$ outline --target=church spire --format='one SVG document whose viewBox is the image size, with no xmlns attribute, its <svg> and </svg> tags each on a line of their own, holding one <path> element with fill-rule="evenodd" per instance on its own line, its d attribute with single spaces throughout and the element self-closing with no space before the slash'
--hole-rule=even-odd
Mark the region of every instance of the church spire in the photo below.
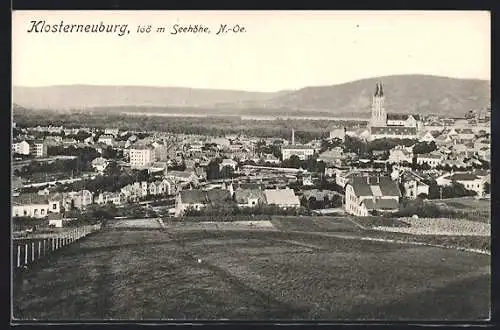
<svg viewBox="0 0 500 330">
<path fill-rule="evenodd" d="M 375 97 L 379 96 L 380 87 L 379 89 L 379 83 L 377 82 L 376 86 L 376 90 L 374 95 Z"/>
<path fill-rule="evenodd" d="M 379 88 L 379 96 L 382 97 L 384 96 L 383 90 L 383 86 L 381 82 L 379 82 L 380 87 Z"/>
</svg>

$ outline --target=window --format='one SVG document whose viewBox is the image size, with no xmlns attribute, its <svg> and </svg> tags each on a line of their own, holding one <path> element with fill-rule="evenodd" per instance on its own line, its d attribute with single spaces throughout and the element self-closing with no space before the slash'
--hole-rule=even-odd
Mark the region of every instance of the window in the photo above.
<svg viewBox="0 0 500 330">
<path fill-rule="evenodd" d="M 27 214 L 27 210 L 23 210 L 25 211 L 23 213 L 26 217 L 28 213 Z"/>
<path fill-rule="evenodd" d="M 41 209 L 41 215 L 44 215 L 45 211 L 44 209 Z"/>
<path fill-rule="evenodd" d="M 34 215 L 37 215 L 38 213 L 38 209 L 34 209 Z"/>
<path fill-rule="evenodd" d="M 55 203 L 52 204 L 52 209 L 55 210 L 57 209 L 57 204 Z"/>
</svg>

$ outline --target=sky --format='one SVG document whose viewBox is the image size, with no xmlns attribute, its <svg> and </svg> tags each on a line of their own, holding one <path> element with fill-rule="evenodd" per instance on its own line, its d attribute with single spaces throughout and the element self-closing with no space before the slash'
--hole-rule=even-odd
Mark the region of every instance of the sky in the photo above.
<svg viewBox="0 0 500 330">
<path fill-rule="evenodd" d="M 338 84 L 360 79 L 398 74 L 427 74 L 460 78 L 490 79 L 491 52 L 490 13 L 483 11 L 436 11 L 432 12 L 376 11 L 206 11 L 14 11 L 12 22 L 12 80 L 14 86 L 43 86 L 76 84 L 166 86 L 257 91 L 275 91 Z M 126 25 L 130 32 L 122 36 L 117 33 L 74 33 L 28 32 L 32 27 L 31 21 L 45 21 L 46 25 L 83 24 Z M 185 26 L 200 24 L 210 29 L 210 34 L 172 33 L 174 24 Z M 245 27 L 245 31 L 237 33 L 231 31 L 216 35 L 221 25 Z M 152 25 L 150 34 L 136 32 L 138 26 Z M 158 27 L 165 27 L 165 32 L 157 31 Z"/>
</svg>

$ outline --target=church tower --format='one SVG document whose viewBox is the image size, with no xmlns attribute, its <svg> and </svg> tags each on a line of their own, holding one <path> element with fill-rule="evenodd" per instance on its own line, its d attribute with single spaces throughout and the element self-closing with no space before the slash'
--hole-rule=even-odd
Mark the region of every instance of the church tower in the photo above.
<svg viewBox="0 0 500 330">
<path fill-rule="evenodd" d="M 374 96 L 373 96 L 371 116 L 371 122 L 370 120 L 371 127 L 387 127 L 387 115 L 386 111 L 384 107 L 384 101 L 383 86 L 379 81 L 376 86 L 376 90 Z"/>
</svg>

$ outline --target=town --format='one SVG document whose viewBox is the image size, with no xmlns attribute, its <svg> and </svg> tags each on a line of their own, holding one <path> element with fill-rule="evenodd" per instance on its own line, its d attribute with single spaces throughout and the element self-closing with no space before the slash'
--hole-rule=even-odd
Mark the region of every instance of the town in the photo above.
<svg viewBox="0 0 500 330">
<path fill-rule="evenodd" d="M 61 227 L 75 223 L 99 221 L 109 218 L 126 218 L 237 217 L 249 219 L 265 215 L 319 216 L 332 215 L 444 218 L 455 218 L 459 211 L 441 202 L 455 198 L 466 197 L 486 200 L 490 198 L 490 109 L 475 109 L 455 118 L 444 118 L 433 115 L 396 113 L 385 107 L 385 100 L 391 94 L 380 81 L 374 87 L 370 119 L 366 126 L 346 127 L 332 120 L 329 136 L 306 141 L 295 137 L 301 127 L 290 128 L 288 139 L 276 137 L 266 138 L 235 134 L 216 136 L 179 134 L 157 131 L 132 131 L 117 127 L 102 129 L 89 127 L 29 126 L 13 123 L 13 147 L 12 212 L 15 230 L 27 230 L 46 225 Z M 473 216 L 490 216 L 476 211 Z"/>
</svg>

